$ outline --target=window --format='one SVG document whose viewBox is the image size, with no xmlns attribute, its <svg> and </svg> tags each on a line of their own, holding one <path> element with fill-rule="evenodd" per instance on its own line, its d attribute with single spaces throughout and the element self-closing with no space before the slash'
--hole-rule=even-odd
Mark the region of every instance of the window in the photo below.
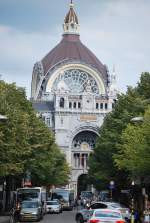
<svg viewBox="0 0 150 223">
<path fill-rule="evenodd" d="M 82 70 L 78 69 L 69 69 L 60 74 L 56 79 L 53 85 L 52 90 L 57 90 L 57 87 L 61 79 L 62 80 L 63 80 L 70 90 L 71 93 L 78 93 L 80 94 L 85 91 L 85 90 L 87 86 L 87 82 L 89 82 L 92 93 L 97 94 L 95 95 L 99 94 L 99 88 L 97 82 L 94 78 L 93 76 L 86 72 Z"/>
<path fill-rule="evenodd" d="M 46 119 L 46 123 L 49 128 L 51 125 L 51 121 L 50 117 L 47 117 Z"/>
<path fill-rule="evenodd" d="M 100 106 L 101 109 L 103 109 L 103 103 L 101 103 Z"/>
<path fill-rule="evenodd" d="M 108 109 L 108 105 L 109 104 L 105 103 L 105 109 Z"/>
<path fill-rule="evenodd" d="M 107 208 L 107 205 L 106 205 L 102 203 L 95 203 L 91 205 L 91 209 L 100 209 L 105 208 L 103 209 Z"/>
<path fill-rule="evenodd" d="M 72 108 L 72 102 L 69 102 L 69 108 Z"/>
<path fill-rule="evenodd" d="M 81 104 L 82 103 L 78 102 L 78 108 L 81 108 Z"/>
<path fill-rule="evenodd" d="M 99 109 L 99 105 L 100 104 L 96 103 L 96 109 Z"/>
<path fill-rule="evenodd" d="M 64 108 L 64 98 L 60 98 L 60 107 L 63 108 Z"/>
<path fill-rule="evenodd" d="M 76 102 L 74 102 L 73 107 L 76 108 Z"/>
</svg>

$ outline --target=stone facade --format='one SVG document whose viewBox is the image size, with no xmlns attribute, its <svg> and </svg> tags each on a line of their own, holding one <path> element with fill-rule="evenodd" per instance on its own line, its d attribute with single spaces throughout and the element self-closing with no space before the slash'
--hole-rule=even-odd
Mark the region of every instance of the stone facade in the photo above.
<svg viewBox="0 0 150 223">
<path fill-rule="evenodd" d="M 72 3 L 70 7 L 71 12 L 67 13 L 66 26 L 63 23 L 64 31 L 63 39 L 60 44 L 45 57 L 45 61 L 43 60 L 35 64 L 32 77 L 32 90 L 31 97 L 33 106 L 46 124 L 55 134 L 56 142 L 64 153 L 69 164 L 72 169 L 70 179 L 70 188 L 77 190 L 77 182 L 79 176 L 88 172 L 87 160 L 95 145 L 96 138 L 99 134 L 99 129 L 103 122 L 105 115 L 112 110 L 116 96 L 116 80 L 114 71 L 111 76 L 107 68 L 79 41 L 79 24 L 76 24 L 77 18 L 71 20 L 67 19 L 76 16 Z M 70 52 L 67 53 L 68 44 Z M 71 27 L 71 31 L 67 28 L 67 27 Z M 54 59 L 58 62 L 54 64 Z M 73 13 L 69 17 L 69 13 Z M 74 33 L 73 31 L 73 27 L 75 27 Z M 51 55 L 54 54 L 55 58 Z"/>
</svg>

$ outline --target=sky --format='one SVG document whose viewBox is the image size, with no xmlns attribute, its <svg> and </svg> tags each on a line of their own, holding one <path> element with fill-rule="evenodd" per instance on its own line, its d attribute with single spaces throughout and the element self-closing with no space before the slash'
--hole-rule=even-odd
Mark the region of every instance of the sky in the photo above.
<svg viewBox="0 0 150 223">
<path fill-rule="evenodd" d="M 136 86 L 136 85 L 140 78 L 140 74 L 146 71 L 150 72 L 150 0 L 74 0 L 75 8 L 80 24 L 80 37 L 82 42 L 99 58 L 102 63 L 107 65 L 111 75 L 114 64 L 115 66 L 117 77 L 117 83 L 119 90 L 125 92 L 128 86 Z M 15 82 L 17 86 L 25 87 L 27 94 L 30 98 L 32 72 L 34 64 L 39 61 L 61 40 L 63 31 L 62 26 L 65 16 L 69 9 L 69 4 L 70 0 L 0 0 L 0 74 L 2 79 L 10 83 Z"/>
</svg>

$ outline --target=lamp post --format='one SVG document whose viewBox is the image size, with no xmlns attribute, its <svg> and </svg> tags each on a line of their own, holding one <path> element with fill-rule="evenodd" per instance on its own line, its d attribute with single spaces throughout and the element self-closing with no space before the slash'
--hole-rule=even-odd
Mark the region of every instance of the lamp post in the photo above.
<svg viewBox="0 0 150 223">
<path fill-rule="evenodd" d="M 132 181 L 131 186 L 131 191 L 132 189 L 131 196 L 132 196 L 131 201 L 131 223 L 134 223 L 134 189 L 135 183 L 136 182 Z"/>
<path fill-rule="evenodd" d="M 7 120 L 7 117 L 3 115 L 0 114 L 0 120 L 3 120 L 1 121 L 5 120 L 4 121 Z"/>
<path fill-rule="evenodd" d="M 109 187 L 110 191 L 110 199 L 112 202 L 113 194 L 113 190 L 115 186 L 115 182 L 114 181 L 110 181 Z"/>
<path fill-rule="evenodd" d="M 4 180 L 3 185 L 3 201 L 2 202 L 3 206 L 2 210 L 5 211 L 6 201 L 6 180 Z M 5 116 L 0 114 L 0 121 L 6 121 L 8 118 Z"/>
<path fill-rule="evenodd" d="M 147 209 L 147 196 L 145 186 L 143 184 L 143 177 L 140 177 L 141 184 L 142 190 L 142 196 L 144 199 L 143 206 L 142 204 L 143 211 L 143 215 L 144 217 Z M 141 124 L 144 120 L 144 117 L 140 116 L 136 116 L 138 117 L 133 117 L 130 121 L 133 123 L 137 124 Z"/>
</svg>

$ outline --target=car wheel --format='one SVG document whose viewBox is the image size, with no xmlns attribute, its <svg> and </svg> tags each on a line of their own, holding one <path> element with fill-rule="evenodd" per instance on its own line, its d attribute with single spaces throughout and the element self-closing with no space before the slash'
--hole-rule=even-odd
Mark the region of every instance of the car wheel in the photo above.
<svg viewBox="0 0 150 223">
<path fill-rule="evenodd" d="M 84 221 L 82 216 L 80 215 L 79 215 L 76 220 L 77 223 L 83 223 Z"/>
</svg>

